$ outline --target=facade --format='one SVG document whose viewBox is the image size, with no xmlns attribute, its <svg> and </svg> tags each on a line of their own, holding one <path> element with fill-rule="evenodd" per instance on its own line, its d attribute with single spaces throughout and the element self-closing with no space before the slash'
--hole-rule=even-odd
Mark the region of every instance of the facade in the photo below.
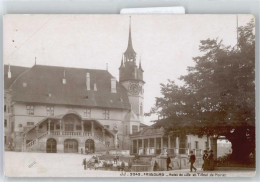
<svg viewBox="0 0 260 182">
<path fill-rule="evenodd" d="M 140 131 L 140 124 L 143 120 L 143 97 L 144 91 L 143 70 L 140 62 L 138 67 L 136 61 L 136 54 L 133 48 L 130 24 L 127 49 L 122 56 L 121 64 L 119 68 L 119 82 L 106 70 L 85 69 L 39 65 L 35 65 L 30 68 L 6 65 L 4 67 L 5 96 L 4 103 L 5 148 L 20 151 L 52 152 L 87 153 L 101 152 L 109 150 L 129 150 L 130 146 L 130 134 Z"/>
<path fill-rule="evenodd" d="M 163 127 L 159 128 L 156 128 L 152 126 L 148 126 L 136 133 L 131 135 L 131 146 L 130 153 L 134 155 L 153 156 L 164 154 L 168 154 L 172 157 L 179 157 L 177 156 L 187 157 L 191 151 L 197 156 L 202 156 L 204 150 L 210 150 L 208 149 L 214 150 L 215 160 L 217 156 L 217 140 L 211 137 L 209 138 L 205 136 L 198 137 L 197 135 L 185 135 L 178 133 L 167 133 Z"/>
</svg>

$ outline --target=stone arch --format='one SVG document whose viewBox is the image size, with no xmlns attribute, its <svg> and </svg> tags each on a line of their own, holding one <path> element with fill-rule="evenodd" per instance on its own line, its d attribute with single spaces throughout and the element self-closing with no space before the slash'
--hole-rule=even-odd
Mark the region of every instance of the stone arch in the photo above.
<svg viewBox="0 0 260 182">
<path fill-rule="evenodd" d="M 95 151 L 95 143 L 93 139 L 87 139 L 85 143 L 85 153 L 87 154 L 96 152 Z"/>
<path fill-rule="evenodd" d="M 49 153 L 56 153 L 57 151 L 57 141 L 53 138 L 49 138 L 46 142 L 46 152 Z"/>
<path fill-rule="evenodd" d="M 78 153 L 78 149 L 79 143 L 76 139 L 67 139 L 65 140 L 64 141 L 64 153 Z"/>
</svg>

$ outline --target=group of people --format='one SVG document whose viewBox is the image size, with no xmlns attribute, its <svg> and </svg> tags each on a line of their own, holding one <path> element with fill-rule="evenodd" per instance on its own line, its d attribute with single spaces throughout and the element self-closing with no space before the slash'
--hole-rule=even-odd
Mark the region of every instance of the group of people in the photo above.
<svg viewBox="0 0 260 182">
<path fill-rule="evenodd" d="M 97 168 L 99 163 L 99 159 L 98 156 L 91 156 L 93 157 L 89 160 L 92 161 L 92 162 L 94 165 L 95 170 Z M 84 158 L 82 164 L 84 166 L 84 170 L 86 170 L 89 166 L 88 167 L 88 163 L 86 159 L 87 158 Z"/>
<path fill-rule="evenodd" d="M 204 153 L 202 158 L 203 160 L 202 170 L 205 171 L 210 170 L 214 170 L 214 157 L 213 150 L 210 150 L 209 152 L 206 150 L 204 150 Z M 194 165 L 194 164 L 196 160 L 196 156 L 194 154 L 192 150 L 190 153 L 189 161 L 190 163 L 190 172 L 192 172 L 194 170 L 196 173 L 197 169 Z M 171 164 L 171 159 L 169 155 L 167 155 L 167 160 L 166 158 L 167 166 L 167 171 L 172 168 L 170 164 Z"/>
<path fill-rule="evenodd" d="M 107 160 L 100 160 L 98 156 L 92 156 L 92 158 L 87 161 L 85 157 L 83 160 L 82 165 L 84 166 L 84 170 L 89 169 L 95 169 L 95 170 L 101 167 L 110 168 L 110 167 L 117 168 L 119 170 L 124 170 L 126 166 L 129 170 L 131 170 L 132 164 L 131 160 L 129 158 L 129 162 L 127 162 L 120 160 L 118 155 L 115 155 L 113 159 Z"/>
<path fill-rule="evenodd" d="M 204 150 L 204 153 L 202 159 L 203 159 L 202 170 L 205 171 L 210 170 L 214 170 L 214 157 L 213 150 L 210 150 L 209 152 L 206 150 Z M 194 165 L 195 161 L 196 161 L 196 157 L 193 153 L 193 151 L 191 151 L 190 160 L 189 158 L 190 166 L 190 172 L 192 172 L 194 168 L 195 172 L 196 172 L 197 169 L 196 168 Z"/>
<path fill-rule="evenodd" d="M 214 157 L 213 150 L 210 150 L 209 152 L 206 150 L 204 150 L 203 159 L 204 162 L 202 166 L 202 170 L 205 171 L 210 170 L 214 170 Z"/>
</svg>

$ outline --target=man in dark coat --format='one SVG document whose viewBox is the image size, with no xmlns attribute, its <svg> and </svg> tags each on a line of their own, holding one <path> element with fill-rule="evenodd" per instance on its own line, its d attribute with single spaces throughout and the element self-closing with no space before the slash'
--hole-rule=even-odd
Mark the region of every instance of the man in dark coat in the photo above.
<svg viewBox="0 0 260 182">
<path fill-rule="evenodd" d="M 167 155 L 167 171 L 169 171 L 169 168 L 172 169 L 171 165 L 170 167 L 171 161 L 171 159 L 169 155 Z"/>
<path fill-rule="evenodd" d="M 83 159 L 83 163 L 82 163 L 84 167 L 84 169 L 85 171 L 87 167 L 87 163 L 86 159 L 87 158 Z"/>
<path fill-rule="evenodd" d="M 214 157 L 213 150 L 210 150 L 210 154 L 208 155 L 209 169 L 210 170 L 214 170 Z"/>
<path fill-rule="evenodd" d="M 194 164 L 196 160 L 195 154 L 194 156 L 193 151 L 189 152 L 191 153 L 189 161 L 190 163 L 190 171 L 191 173 L 194 168 L 195 171 L 195 173 L 197 169 L 194 167 Z"/>
<path fill-rule="evenodd" d="M 208 162 L 209 164 L 208 159 L 208 154 L 207 150 L 204 150 L 203 158 L 203 162 L 202 169 L 204 171 L 208 169 Z"/>
</svg>

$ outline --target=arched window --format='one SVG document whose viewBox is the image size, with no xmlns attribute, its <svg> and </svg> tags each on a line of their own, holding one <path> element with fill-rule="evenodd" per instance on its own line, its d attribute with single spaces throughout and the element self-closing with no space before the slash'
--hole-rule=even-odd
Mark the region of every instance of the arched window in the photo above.
<svg viewBox="0 0 260 182">
<path fill-rule="evenodd" d="M 140 115 L 143 115 L 143 103 L 141 101 L 140 106 Z"/>
</svg>

